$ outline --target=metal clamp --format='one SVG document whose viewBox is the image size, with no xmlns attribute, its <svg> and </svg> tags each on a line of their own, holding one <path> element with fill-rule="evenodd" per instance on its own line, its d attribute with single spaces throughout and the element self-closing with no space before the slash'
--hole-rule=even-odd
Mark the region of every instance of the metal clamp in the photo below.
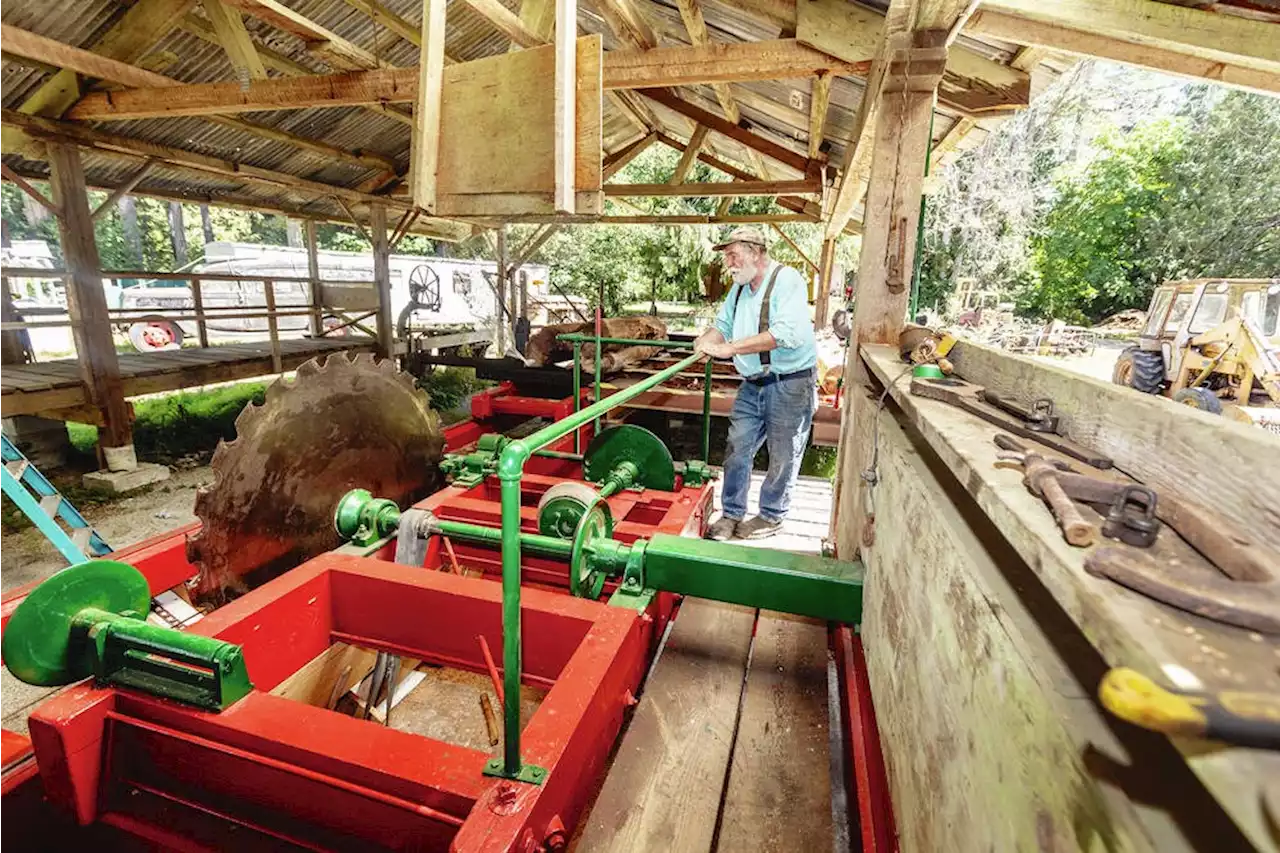
<svg viewBox="0 0 1280 853">
<path fill-rule="evenodd" d="M 1108 513 L 1102 529 L 1103 535 L 1136 547 L 1146 548 L 1151 546 L 1157 538 L 1161 525 L 1156 516 L 1157 495 L 1152 489 L 1141 485 L 1131 485 L 1124 488 L 1117 496 Z"/>
</svg>

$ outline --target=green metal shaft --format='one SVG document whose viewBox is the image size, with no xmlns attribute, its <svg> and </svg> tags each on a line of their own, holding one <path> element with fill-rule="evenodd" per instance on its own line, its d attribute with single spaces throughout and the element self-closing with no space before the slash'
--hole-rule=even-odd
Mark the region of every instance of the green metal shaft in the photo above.
<svg viewBox="0 0 1280 853">
<path fill-rule="evenodd" d="M 519 696 L 522 639 L 520 629 L 520 583 L 521 575 L 520 486 L 524 466 L 534 451 L 541 449 L 604 413 L 623 404 L 676 375 L 706 356 L 702 354 L 693 354 L 667 368 L 560 421 L 549 425 L 527 437 L 509 442 L 502 451 L 497 469 L 500 481 L 503 596 L 503 631 L 505 676 L 504 697 L 504 775 L 514 779 L 520 772 L 521 762 L 519 747 L 521 734 Z"/>
<path fill-rule="evenodd" d="M 713 361 L 708 359 L 705 366 L 703 406 L 702 443 L 702 454 L 703 462 L 709 465 L 710 449 L 711 415 L 711 402 Z"/>
<path fill-rule="evenodd" d="M 537 456 L 547 458 L 579 462 L 583 461 L 583 457 L 581 453 L 574 453 L 541 449 L 533 453 Z"/>
<path fill-rule="evenodd" d="M 822 557 L 656 533 L 649 541 L 644 553 L 643 573 L 645 586 L 676 593 L 822 619 L 856 624 L 861 621 L 863 573 L 862 565 Z"/>
<path fill-rule="evenodd" d="M 599 333 L 599 326 L 597 326 L 597 333 L 594 340 L 595 346 L 593 361 L 594 375 L 594 395 L 593 402 L 597 404 L 602 400 L 602 355 L 603 339 Z M 600 433 L 600 420 L 598 415 L 593 422 L 593 436 Z M 597 323 L 599 323 L 600 314 L 597 313 Z"/>
<path fill-rule="evenodd" d="M 498 546 L 502 544 L 503 531 L 499 528 L 492 528 L 466 522 L 443 520 L 436 520 L 432 528 L 443 535 L 455 540 Z M 520 537 L 521 545 L 531 552 L 544 556 L 559 558 L 567 558 L 571 557 L 572 541 L 550 536 L 521 532 Z"/>
<path fill-rule="evenodd" d="M 694 341 L 643 339 L 601 337 L 600 341 L 605 344 L 617 344 L 631 346 L 653 346 L 668 349 L 693 349 Z M 586 343 L 595 343 L 596 339 L 594 335 L 575 334 L 558 335 L 558 340 L 577 344 Z"/>
<path fill-rule="evenodd" d="M 575 341 L 573 347 L 573 388 L 574 412 L 577 413 L 581 408 L 581 377 L 580 372 L 581 350 L 581 342 Z M 581 429 L 574 429 L 574 446 L 575 452 L 581 454 Z"/>
</svg>

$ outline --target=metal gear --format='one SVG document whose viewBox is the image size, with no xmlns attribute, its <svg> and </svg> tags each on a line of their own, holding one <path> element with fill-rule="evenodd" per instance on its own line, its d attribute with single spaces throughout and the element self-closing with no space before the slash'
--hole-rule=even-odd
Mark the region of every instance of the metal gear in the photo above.
<svg viewBox="0 0 1280 853">
<path fill-rule="evenodd" d="M 444 439 L 439 417 L 430 407 L 427 395 L 417 389 L 411 376 L 399 372 L 392 361 L 376 362 L 372 355 L 360 354 L 353 360 L 341 353 L 303 363 L 293 381 L 279 380 L 268 387 L 264 405 L 246 407 L 236 420 L 236 439 L 220 442 L 210 462 L 217 479 L 197 492 L 194 508 L 203 528 L 187 541 L 188 558 L 199 568 L 196 595 L 215 595 L 246 586 L 245 575 L 267 576 L 341 545 L 333 524 L 334 509 L 352 488 L 365 488 L 404 507 L 428 493 L 437 480 Z"/>
</svg>

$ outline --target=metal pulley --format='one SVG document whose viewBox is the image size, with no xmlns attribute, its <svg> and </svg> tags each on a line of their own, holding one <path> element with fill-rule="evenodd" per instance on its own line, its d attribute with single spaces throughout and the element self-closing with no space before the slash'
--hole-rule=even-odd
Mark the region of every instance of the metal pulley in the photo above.
<svg viewBox="0 0 1280 853">
<path fill-rule="evenodd" d="M 218 639 L 149 624 L 144 620 L 151 604 L 148 580 L 133 566 L 110 560 L 91 560 L 56 573 L 29 594 L 13 614 L 4 631 L 1 651 L 6 666 L 15 677 L 31 685 L 50 686 L 69 684 L 93 675 L 98 683 L 126 687 L 214 711 L 228 707 L 252 691 L 241 647 Z"/>
<path fill-rule="evenodd" d="M 600 496 L 594 488 L 587 484 L 575 481 L 566 481 L 549 488 L 543 495 L 538 504 L 537 514 L 539 531 L 545 535 L 568 539 L 573 537 L 580 521 L 588 508 L 599 500 Z"/>
</svg>

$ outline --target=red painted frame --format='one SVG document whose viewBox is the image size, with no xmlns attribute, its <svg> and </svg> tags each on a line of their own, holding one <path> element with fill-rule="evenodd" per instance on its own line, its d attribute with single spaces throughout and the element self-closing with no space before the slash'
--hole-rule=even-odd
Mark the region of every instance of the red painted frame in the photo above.
<svg viewBox="0 0 1280 853">
<path fill-rule="evenodd" d="M 186 846 L 186 831 L 174 817 L 193 810 L 265 835 L 316 849 L 341 849 L 349 843 L 382 849 L 531 850 L 575 823 L 619 733 L 626 704 L 646 671 L 654 624 L 635 611 L 532 589 L 523 594 L 527 680 L 552 686 L 539 709 L 525 724 L 524 759 L 550 770 L 546 784 L 533 786 L 481 776 L 487 754 L 272 696 L 266 692 L 340 638 L 483 673 L 477 633 L 500 646 L 501 590 L 497 584 L 360 557 L 326 553 L 202 619 L 191 630 L 241 644 L 256 691 L 219 715 L 129 691 L 80 684 L 43 703 L 29 720 L 47 796 L 85 824 L 104 820 L 156 843 Z M 180 806 L 159 823 L 130 806 L 134 792 Z"/>
</svg>

